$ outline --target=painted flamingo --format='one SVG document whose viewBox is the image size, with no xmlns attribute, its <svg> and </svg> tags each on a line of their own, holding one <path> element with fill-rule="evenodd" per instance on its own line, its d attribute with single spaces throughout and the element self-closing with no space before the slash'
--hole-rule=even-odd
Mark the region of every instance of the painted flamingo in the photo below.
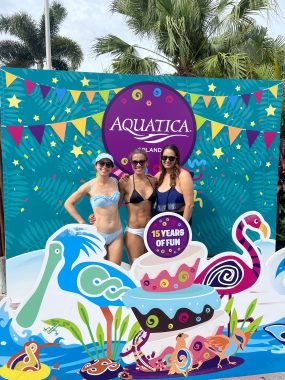
<svg viewBox="0 0 285 380">
<path fill-rule="evenodd" d="M 228 295 L 230 297 L 234 294 L 238 293 L 250 288 L 255 284 L 259 277 L 261 269 L 259 253 L 254 244 L 246 233 L 247 229 L 249 229 L 257 232 L 265 238 L 270 237 L 270 228 L 261 215 L 257 211 L 252 211 L 243 214 L 238 218 L 233 227 L 232 231 L 233 239 L 238 246 L 243 250 L 243 255 L 230 252 L 225 252 L 217 255 L 210 259 L 207 266 L 197 277 L 194 282 L 207 285 L 214 287 L 221 296 Z"/>
</svg>

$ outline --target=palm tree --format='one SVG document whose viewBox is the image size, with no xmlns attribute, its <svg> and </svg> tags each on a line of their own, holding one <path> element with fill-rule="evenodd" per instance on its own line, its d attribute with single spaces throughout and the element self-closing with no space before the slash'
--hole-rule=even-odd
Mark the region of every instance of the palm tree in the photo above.
<svg viewBox="0 0 285 380">
<path fill-rule="evenodd" d="M 1 64 L 11 67 L 30 67 L 36 65 L 37 68 L 43 68 L 46 53 L 45 50 L 45 19 L 43 15 L 38 23 L 28 14 L 23 12 L 19 12 L 11 16 L 0 15 L 0 32 L 8 33 L 13 36 L 17 37 L 17 41 L 9 40 L 0 41 L 0 60 Z M 79 45 L 74 41 L 68 38 L 64 37 L 58 35 L 60 25 L 67 16 L 67 11 L 60 2 L 54 1 L 50 7 L 50 29 L 52 57 L 52 68 L 60 70 L 74 70 L 78 68 L 83 59 L 83 54 Z"/>
<path fill-rule="evenodd" d="M 111 11 L 118 13 L 126 17 L 127 23 L 131 30 L 140 38 L 145 37 L 153 40 L 156 58 L 150 57 L 141 57 L 139 52 L 149 50 L 139 45 L 131 45 L 116 36 L 110 34 L 95 41 L 91 50 L 97 55 L 109 53 L 114 57 L 112 68 L 114 72 L 123 73 L 134 73 L 155 74 L 159 72 L 159 63 L 164 62 L 173 68 L 178 75 L 201 75 L 206 68 L 202 65 L 197 65 L 202 61 L 213 58 L 203 63 L 218 74 L 226 67 L 228 76 L 244 77 L 246 72 L 245 65 L 247 61 L 247 54 L 240 49 L 245 40 L 241 35 L 250 33 L 257 26 L 253 16 L 267 9 L 277 9 L 276 0 L 165 0 L 112 0 Z M 233 38 L 238 37 L 233 44 Z"/>
</svg>

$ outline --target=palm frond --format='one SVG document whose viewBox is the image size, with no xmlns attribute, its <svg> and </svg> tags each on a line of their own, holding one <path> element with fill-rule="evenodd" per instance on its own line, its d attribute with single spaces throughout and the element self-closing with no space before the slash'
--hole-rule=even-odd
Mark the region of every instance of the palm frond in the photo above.
<svg viewBox="0 0 285 380">
<path fill-rule="evenodd" d="M 81 49 L 78 43 L 66 37 L 56 36 L 52 40 L 51 45 L 52 43 L 52 55 L 54 60 L 65 60 L 68 65 L 70 69 L 75 70 L 79 67 L 83 59 L 83 54 Z"/>
<path fill-rule="evenodd" d="M 139 74 L 154 75 L 159 73 L 158 64 L 151 58 L 147 57 L 141 58 L 133 54 L 129 53 L 125 53 L 119 57 L 114 60 L 112 64 L 113 72 L 117 73 L 126 74 L 130 72 L 135 74 Z"/>
<path fill-rule="evenodd" d="M 0 42 L 0 61 L 2 65 L 10 67 L 28 67 L 32 66 L 35 62 L 33 57 L 25 45 L 19 42 L 10 40 L 4 40 Z"/>
</svg>

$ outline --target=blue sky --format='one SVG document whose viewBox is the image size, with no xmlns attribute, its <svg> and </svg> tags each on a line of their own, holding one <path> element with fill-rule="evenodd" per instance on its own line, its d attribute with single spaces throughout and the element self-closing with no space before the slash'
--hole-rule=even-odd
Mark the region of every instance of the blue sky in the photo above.
<svg viewBox="0 0 285 380">
<path fill-rule="evenodd" d="M 84 55 L 84 61 L 80 68 L 81 71 L 100 72 L 107 71 L 110 64 L 110 57 L 99 57 L 95 59 L 91 54 L 90 50 L 92 43 L 96 38 L 109 34 L 115 34 L 130 43 L 137 43 L 141 45 L 142 41 L 135 38 L 129 31 L 123 18 L 116 14 L 112 15 L 109 11 L 111 0 L 60 0 L 69 12 L 66 20 L 63 24 L 60 33 L 77 41 L 83 49 Z M 31 14 L 37 21 L 43 12 L 44 0 L 25 0 L 24 2 L 17 0 L 1 0 L 1 14 L 11 14 L 23 10 Z M 265 16 L 259 19 L 260 23 L 268 27 L 272 36 L 282 34 L 283 29 L 285 10 L 285 0 L 278 0 L 282 14 L 278 17 L 274 16 L 271 20 Z M 150 41 L 144 42 L 144 46 L 152 49 L 152 45 Z M 166 67 L 162 67 L 162 73 L 169 71 Z M 6 38 L 5 35 L 0 33 L 0 39 Z"/>
</svg>

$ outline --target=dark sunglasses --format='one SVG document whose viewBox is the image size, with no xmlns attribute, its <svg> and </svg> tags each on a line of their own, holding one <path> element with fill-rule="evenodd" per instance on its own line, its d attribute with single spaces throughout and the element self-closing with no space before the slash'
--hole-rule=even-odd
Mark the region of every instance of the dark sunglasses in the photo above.
<svg viewBox="0 0 285 380">
<path fill-rule="evenodd" d="M 132 166 L 137 166 L 139 163 L 140 166 L 144 166 L 144 165 L 146 162 L 146 160 L 132 160 Z"/>
<path fill-rule="evenodd" d="M 163 155 L 161 158 L 162 161 L 166 161 L 167 159 L 171 162 L 175 161 L 176 157 L 174 156 L 167 156 Z"/>
<path fill-rule="evenodd" d="M 113 166 L 112 162 L 100 161 L 98 161 L 98 163 L 101 169 L 102 168 L 105 166 L 107 167 L 105 168 L 109 168 L 113 167 Z"/>
</svg>

